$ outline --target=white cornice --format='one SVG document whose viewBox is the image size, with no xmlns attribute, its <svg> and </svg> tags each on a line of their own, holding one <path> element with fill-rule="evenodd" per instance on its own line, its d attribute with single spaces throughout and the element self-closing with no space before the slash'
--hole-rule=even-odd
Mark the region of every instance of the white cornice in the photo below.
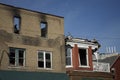
<svg viewBox="0 0 120 80">
<path fill-rule="evenodd" d="M 92 49 L 98 48 L 98 45 L 94 44 L 81 43 L 72 42 L 68 42 L 65 44 L 68 44 L 72 46 L 73 48 L 76 43 L 78 47 L 81 48 L 89 48 L 90 45 Z"/>
</svg>

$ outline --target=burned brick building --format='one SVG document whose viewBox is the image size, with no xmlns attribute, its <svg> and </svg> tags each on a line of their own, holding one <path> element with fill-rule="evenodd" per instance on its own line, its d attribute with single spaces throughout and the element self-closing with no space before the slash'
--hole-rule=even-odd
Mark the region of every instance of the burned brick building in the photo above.
<svg viewBox="0 0 120 80">
<path fill-rule="evenodd" d="M 110 73 L 96 72 L 94 72 L 93 68 L 92 55 L 99 47 L 98 43 L 87 40 L 77 38 L 65 39 L 64 34 L 64 19 L 63 17 L 49 14 L 30 10 L 22 8 L 12 6 L 4 4 L 0 4 L 0 80 L 89 80 L 112 80 L 112 77 Z"/>
<path fill-rule="evenodd" d="M 60 80 L 58 79 L 62 80 L 63 78 L 67 80 L 68 79 L 65 73 L 66 72 L 65 65 L 65 54 L 64 29 L 64 18 L 60 16 L 53 15 L 35 11 L 30 10 L 12 6 L 3 4 L 0 4 L 0 79 L 3 80 L 7 80 L 11 78 L 13 80 L 19 80 L 23 79 L 30 80 L 36 80 L 40 79 L 47 80 L 56 80 L 54 79 Z M 24 74 L 24 76 L 21 75 Z"/>
</svg>

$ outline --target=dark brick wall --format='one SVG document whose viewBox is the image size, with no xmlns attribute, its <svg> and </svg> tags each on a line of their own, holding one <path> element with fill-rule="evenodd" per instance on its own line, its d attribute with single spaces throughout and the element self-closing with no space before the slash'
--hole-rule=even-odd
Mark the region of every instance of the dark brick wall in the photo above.
<svg viewBox="0 0 120 80">
<path fill-rule="evenodd" d="M 113 72 L 114 78 L 114 80 L 120 80 L 120 55 L 118 58 L 112 66 L 111 68 L 114 68 L 114 74 Z"/>
<path fill-rule="evenodd" d="M 71 71 L 67 72 L 68 76 L 69 74 L 70 80 L 113 80 L 112 74 L 111 73 L 97 72 L 86 72 L 75 71 Z"/>
<path fill-rule="evenodd" d="M 79 55 L 78 48 L 77 44 L 75 44 L 72 50 L 72 57 L 73 67 L 69 68 L 67 68 L 67 72 L 69 70 L 84 70 L 93 71 L 92 57 L 92 51 L 91 46 L 89 46 L 88 51 L 88 61 L 89 65 L 88 63 L 89 67 L 80 67 L 79 60 Z"/>
</svg>

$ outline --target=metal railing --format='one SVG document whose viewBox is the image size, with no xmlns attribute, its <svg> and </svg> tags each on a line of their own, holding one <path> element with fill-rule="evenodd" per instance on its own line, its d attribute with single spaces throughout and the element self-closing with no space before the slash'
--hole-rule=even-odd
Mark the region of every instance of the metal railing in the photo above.
<svg viewBox="0 0 120 80">
<path fill-rule="evenodd" d="M 110 72 L 110 64 L 108 63 L 94 62 L 93 63 L 93 71 L 102 72 Z"/>
</svg>

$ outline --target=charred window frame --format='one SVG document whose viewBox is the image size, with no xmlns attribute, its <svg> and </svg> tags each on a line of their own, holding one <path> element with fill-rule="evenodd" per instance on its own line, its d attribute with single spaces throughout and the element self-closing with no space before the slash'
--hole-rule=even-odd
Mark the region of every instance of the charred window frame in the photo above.
<svg viewBox="0 0 120 80">
<path fill-rule="evenodd" d="M 14 67 L 23 67 L 25 64 L 25 49 L 20 48 L 16 48 L 10 47 L 9 49 L 10 53 L 9 60 L 9 66 Z"/>
<path fill-rule="evenodd" d="M 40 25 L 41 33 L 41 37 L 47 37 L 47 22 L 41 22 Z"/>
<path fill-rule="evenodd" d="M 47 68 L 51 69 L 52 67 L 52 53 L 50 52 L 42 51 L 38 51 L 38 68 L 42 68 L 47 69 Z"/>
<path fill-rule="evenodd" d="M 20 32 L 21 19 L 19 16 L 14 16 L 13 20 L 14 28 L 14 33 L 19 34 Z"/>
<path fill-rule="evenodd" d="M 88 50 L 86 49 L 81 49 L 80 47 L 79 52 L 79 57 L 80 67 L 88 67 L 89 66 L 88 63 Z"/>
</svg>

